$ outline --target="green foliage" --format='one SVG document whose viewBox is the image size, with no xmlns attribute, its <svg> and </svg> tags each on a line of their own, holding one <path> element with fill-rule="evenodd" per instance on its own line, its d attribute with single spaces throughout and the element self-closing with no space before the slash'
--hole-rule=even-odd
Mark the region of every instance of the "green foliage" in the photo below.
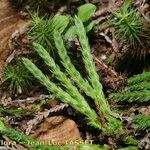
<svg viewBox="0 0 150 150">
<path fill-rule="evenodd" d="M 109 107 L 109 106 L 106 101 L 104 97 L 104 96 L 101 83 L 99 81 L 99 77 L 96 71 L 96 69 L 95 65 L 93 61 L 92 55 L 91 55 L 89 43 L 87 38 L 85 29 L 83 25 L 83 24 L 80 19 L 76 17 L 75 22 L 76 29 L 82 49 L 82 51 L 81 51 L 84 64 L 88 74 L 88 78 L 93 87 L 97 94 L 99 94 L 100 98 L 99 97 L 100 103 L 102 108 L 100 109 L 104 109 L 104 112 L 110 112 Z"/>
<path fill-rule="evenodd" d="M 10 115 L 19 114 L 31 113 L 35 111 L 34 110 L 30 110 L 21 108 L 15 108 L 17 109 L 13 108 L 15 109 L 10 108 L 6 108 L 0 105 L 0 112 Z"/>
<path fill-rule="evenodd" d="M 66 89 L 67 91 L 72 97 L 73 98 L 75 99 L 80 107 L 85 107 L 86 105 L 86 108 L 90 108 L 89 107 L 82 95 L 81 95 L 76 87 L 72 85 L 71 80 L 70 82 L 70 78 L 69 80 L 63 72 L 62 73 L 58 65 L 56 65 L 54 60 L 53 59 L 48 53 L 41 45 L 34 43 L 34 47 L 36 51 L 37 51 L 40 56 L 41 57 L 42 57 L 45 63 L 49 68 L 51 71 L 62 84 Z M 81 102 L 81 106 L 80 104 Z"/>
<path fill-rule="evenodd" d="M 67 56 L 67 51 L 64 45 L 63 39 L 62 38 L 60 34 L 56 30 L 54 33 L 54 38 L 56 47 L 58 51 L 58 53 L 61 59 L 62 59 L 62 63 L 65 68 L 67 72 L 70 76 L 78 85 L 81 90 L 82 90 L 89 96 L 93 99 L 95 100 L 96 104 L 96 105 L 101 106 L 101 99 L 102 96 L 100 95 L 94 90 L 86 79 L 83 79 L 79 72 L 77 71 L 73 64 L 72 64 L 70 59 L 68 55 Z M 114 117 L 108 118 L 110 119 L 106 118 L 109 120 L 110 123 L 110 120 L 113 120 L 112 123 L 112 124 L 116 123 L 116 125 L 115 125 L 118 129 L 121 126 L 118 121 L 113 119 L 113 118 Z M 107 100 L 103 99 L 102 99 L 104 102 Z M 98 108 L 98 112 L 99 110 L 101 108 Z M 114 129 L 114 125 L 112 128 Z M 105 108 L 108 109 L 110 108 Z M 116 131 L 118 130 L 117 128 Z M 105 107 L 107 107 L 106 105 Z M 121 130 L 120 128 L 119 130 Z"/>
<path fill-rule="evenodd" d="M 146 90 L 148 91 L 144 90 L 146 91 L 136 91 L 130 92 L 118 93 L 114 93 L 110 95 L 110 99 L 119 101 L 123 101 L 134 102 L 134 101 L 141 102 L 146 102 L 150 101 L 150 91 Z"/>
<path fill-rule="evenodd" d="M 79 37 L 83 51 L 83 60 L 85 64 L 87 71 L 89 74 L 89 79 L 92 85 L 93 86 L 90 85 L 88 81 L 83 79 L 80 74 L 71 63 L 69 56 L 68 56 L 62 39 L 59 32 L 57 31 L 55 32 L 54 37 L 55 43 L 59 54 L 63 64 L 67 71 L 70 75 L 79 85 L 84 92 L 89 96 L 90 96 L 96 100 L 96 103 L 98 107 L 99 113 L 100 115 L 104 114 L 104 116 L 108 122 L 108 127 L 105 131 L 107 131 L 107 133 L 122 131 L 122 126 L 121 122 L 113 117 L 109 114 L 110 110 L 109 105 L 106 101 L 102 90 L 102 86 L 99 82 L 99 78 L 97 73 L 95 67 L 90 50 L 85 30 L 81 21 L 78 17 L 77 19 L 76 17 L 75 26 L 77 29 L 77 34 Z M 64 102 L 67 103 L 77 110 L 79 111 L 87 117 L 91 125 L 102 130 L 104 129 L 101 124 L 97 119 L 98 116 L 96 114 L 89 106 L 82 95 L 79 92 L 76 87 L 72 85 L 71 81 L 66 76 L 60 69 L 58 65 L 56 65 L 54 60 L 53 59 L 49 54 L 40 44 L 35 44 L 34 42 L 34 48 L 43 59 L 45 63 L 49 68 L 51 72 L 52 72 L 65 88 L 67 90 L 65 91 L 63 90 L 50 81 L 32 62 L 27 59 L 23 59 L 23 61 L 25 65 L 31 72 L 34 76 L 40 80 L 42 84 L 46 86 L 48 90 L 52 92 L 55 96 Z M 82 37 L 82 39 L 79 33 L 79 29 L 80 30 Z M 96 84 L 96 89 L 95 87 Z"/>
<path fill-rule="evenodd" d="M 146 81 L 149 81 L 150 77 L 150 72 L 144 72 L 141 74 L 139 74 L 129 78 L 127 82 L 128 86 L 127 87 L 127 91 L 126 91 L 122 93 L 114 93 L 110 95 L 110 99 L 115 100 L 121 101 L 125 101 L 134 102 L 134 101 L 141 102 L 146 102 L 150 101 L 150 83 Z"/>
<path fill-rule="evenodd" d="M 150 127 L 150 116 L 146 115 L 138 114 L 140 115 L 133 116 L 132 121 L 136 126 L 137 131 L 138 130 L 142 130 L 149 129 Z"/>
<path fill-rule="evenodd" d="M 57 49 L 57 51 L 62 61 L 62 63 L 65 68 L 67 72 L 70 76 L 78 85 L 81 90 L 82 90 L 89 96 L 93 99 L 96 100 L 96 99 L 95 95 L 96 96 L 95 92 L 89 83 L 88 80 L 82 78 L 81 74 L 79 73 L 71 62 L 70 58 L 67 53 L 67 51 L 64 44 L 61 34 L 57 31 L 55 29 L 54 36 L 55 45 Z"/>
<path fill-rule="evenodd" d="M 133 145 L 137 146 L 138 144 L 138 140 L 136 139 L 132 136 L 126 136 L 121 140 L 125 142 L 124 143 L 129 145 Z"/>
<path fill-rule="evenodd" d="M 53 34 L 54 30 L 58 30 L 61 34 L 63 32 L 68 25 L 70 20 L 70 16 L 59 15 L 55 15 L 54 17 L 47 19 L 42 18 L 38 16 L 38 13 L 34 13 L 36 14 L 31 14 L 32 21 L 31 26 L 31 27 L 28 34 L 33 38 L 34 42 L 36 42 L 40 44 L 47 50 L 52 54 L 54 54 L 54 50 L 53 52 L 54 47 Z"/>
<path fill-rule="evenodd" d="M 115 132 L 122 131 L 122 126 L 121 122 L 113 117 L 109 114 L 110 112 L 110 107 L 108 103 L 105 98 L 103 91 L 102 85 L 99 81 L 99 77 L 96 71 L 96 69 L 90 50 L 90 48 L 87 36 L 86 37 L 86 32 L 82 22 L 81 21 L 77 16 L 75 19 L 75 23 L 77 35 L 79 39 L 81 45 L 82 51 L 81 50 L 82 56 L 82 58 L 85 65 L 86 70 L 88 74 L 88 79 L 90 82 L 95 92 L 96 100 L 97 101 L 96 104 L 99 108 L 100 109 L 99 114 L 103 113 L 105 115 L 106 119 L 108 122 L 108 132 L 112 132 L 117 131 Z"/>
<path fill-rule="evenodd" d="M 128 79 L 128 85 L 139 84 L 141 82 L 143 82 L 150 81 L 150 72 L 144 72 L 141 74 L 139 74 L 132 77 Z"/>
<path fill-rule="evenodd" d="M 45 48 L 52 51 L 53 47 L 54 49 L 53 42 L 54 44 L 53 37 L 53 32 L 55 29 L 61 33 L 64 31 L 70 22 L 71 20 L 71 16 L 67 15 L 55 15 L 55 16 L 48 19 L 47 19 L 40 17 L 39 18 L 39 13 L 33 13 L 35 14 L 31 14 L 32 21 L 31 28 L 29 32 L 29 34 L 34 40 L 36 42 L 40 44 Z M 81 5 L 78 9 L 78 16 L 81 17 L 82 21 L 85 22 L 86 22 L 86 30 L 87 32 L 91 30 L 93 28 L 94 24 L 94 23 L 90 21 L 90 22 L 87 23 L 94 13 L 96 9 L 96 6 L 92 4 L 88 3 L 88 4 Z M 65 39 L 69 39 L 75 36 L 76 34 L 75 26 L 70 26 L 65 35 Z"/>
<path fill-rule="evenodd" d="M 114 18 L 109 22 L 115 27 L 116 31 L 115 30 L 117 38 L 120 39 L 125 39 L 129 44 L 134 45 L 138 43 L 140 43 L 140 39 L 143 37 L 144 37 L 143 32 L 143 27 L 144 23 L 142 19 L 138 16 L 138 10 L 132 7 L 132 0 L 126 0 L 126 1 L 123 5 L 119 11 L 114 13 Z"/>
<path fill-rule="evenodd" d="M 56 30 L 54 33 L 54 38 L 56 47 L 58 51 L 58 53 L 61 59 L 62 59 L 62 63 L 64 67 L 65 67 L 67 72 L 73 80 L 77 83 L 81 90 L 82 90 L 89 96 L 93 99 L 95 100 L 96 104 L 96 105 L 101 106 L 101 100 L 103 105 L 103 100 L 105 104 L 105 100 L 106 102 L 105 98 L 103 99 L 100 98 L 104 95 L 99 95 L 102 93 L 98 92 L 98 94 L 91 86 L 87 80 L 83 79 L 79 72 L 76 69 L 73 64 L 72 64 L 70 59 L 68 55 L 67 54 L 66 48 L 65 48 L 63 40 L 60 34 Z M 113 125 L 114 123 L 117 125 L 115 125 L 118 129 L 121 126 L 119 121 L 118 123 L 118 121 L 113 119 L 113 117 L 109 117 L 109 119 L 107 118 L 111 125 L 110 120 L 114 120 L 112 122 Z M 103 107 L 107 107 L 102 109 L 107 109 L 106 112 L 106 114 L 109 110 L 109 106 L 105 106 Z M 114 126 L 112 126 L 112 127 L 114 131 Z M 87 61 L 89 61 L 88 58 L 87 59 L 86 57 Z M 98 108 L 98 111 L 100 111 L 99 109 L 101 108 Z M 101 116 L 101 111 L 100 114 Z M 117 128 L 116 131 L 118 130 Z M 120 128 L 119 130 L 121 130 Z"/>
<path fill-rule="evenodd" d="M 137 102 L 149 102 L 150 100 L 150 84 L 145 80 L 148 80 L 149 76 L 149 72 L 143 72 L 145 73 L 141 74 L 135 76 L 128 79 L 128 82 L 129 86 L 127 88 L 128 91 L 121 93 L 114 93 L 110 95 L 110 99 L 120 101 Z M 133 116 L 132 121 L 136 126 L 136 129 L 139 130 L 144 130 L 150 128 L 150 116 L 142 115 L 135 115 L 137 116 Z M 129 137 L 129 142 L 131 142 L 130 138 Z"/>
<path fill-rule="evenodd" d="M 81 20 L 82 22 L 86 22 L 87 21 L 93 16 L 96 10 L 96 6 L 90 3 L 86 3 L 88 4 L 80 5 L 82 6 L 78 7 L 78 11 L 77 15 Z"/>
<path fill-rule="evenodd" d="M 94 14 L 96 10 L 96 6 L 90 3 L 86 3 L 88 4 L 84 4 L 78 7 L 78 11 L 77 13 L 78 19 L 79 17 L 84 24 L 84 26 L 86 30 L 86 32 L 89 32 L 93 27 L 95 25 L 93 21 L 91 21 L 91 18 Z M 70 39 L 76 36 L 77 32 L 76 34 L 76 28 L 74 25 L 70 27 L 67 31 L 65 35 L 65 39 Z"/>
<path fill-rule="evenodd" d="M 6 82 L 10 90 L 12 90 L 12 92 L 15 92 L 22 93 L 22 92 L 26 87 L 30 86 L 32 78 L 32 77 L 29 71 L 25 68 L 23 64 L 19 62 L 18 64 L 13 65 L 9 65 L 4 69 L 3 76 L 3 82 Z"/>
<path fill-rule="evenodd" d="M 150 83 L 145 82 L 141 82 L 141 83 L 129 86 L 128 86 L 127 90 L 128 88 L 128 91 L 137 91 L 150 90 Z"/>
<path fill-rule="evenodd" d="M 78 95 L 76 91 L 72 91 L 75 89 L 72 85 L 66 85 L 69 87 L 67 87 L 69 91 L 71 94 L 70 96 L 68 93 L 63 90 L 54 83 L 50 81 L 48 77 L 47 77 L 28 59 L 24 58 L 23 61 L 24 64 L 31 73 L 46 87 L 49 91 L 53 93 L 55 97 L 59 99 L 65 103 L 69 104 L 70 105 L 77 110 L 83 114 L 88 117 L 89 121 L 90 124 L 96 128 L 101 129 L 101 123 L 97 120 L 97 116 L 95 112 L 89 106 L 81 97 L 80 99 L 79 93 Z M 55 64 L 52 64 L 53 69 L 56 69 L 58 68 L 55 68 Z M 69 79 L 68 81 L 64 81 L 66 82 L 64 85 L 69 83 Z M 71 95 L 72 95 L 77 98 L 75 100 Z M 66 79 L 59 79 L 62 81 L 64 80 Z M 58 72 L 60 71 L 56 70 L 54 71 L 58 71 Z M 64 78 L 64 75 L 63 76 Z M 72 93 L 73 92 L 75 93 Z"/>
</svg>

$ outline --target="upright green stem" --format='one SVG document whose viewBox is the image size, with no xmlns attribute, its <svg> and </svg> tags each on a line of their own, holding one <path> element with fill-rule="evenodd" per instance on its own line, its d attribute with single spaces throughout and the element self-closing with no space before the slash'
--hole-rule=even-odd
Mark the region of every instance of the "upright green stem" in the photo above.
<svg viewBox="0 0 150 150">
<path fill-rule="evenodd" d="M 87 80 L 83 79 L 80 73 L 79 73 L 71 62 L 71 61 L 67 53 L 67 51 L 64 45 L 64 43 L 60 33 L 59 32 L 55 30 L 54 35 L 54 39 L 56 47 L 58 51 L 58 53 L 61 59 L 62 59 L 62 63 L 65 68 L 67 72 L 71 77 L 76 82 L 80 88 L 82 90 L 89 96 L 95 100 L 95 96 L 96 96 L 94 89 L 91 86 Z"/>
<path fill-rule="evenodd" d="M 75 23 L 77 34 L 79 38 L 80 43 L 82 48 L 82 53 L 84 64 L 89 76 L 88 78 L 96 92 L 95 94 L 97 95 L 97 99 L 99 102 L 101 109 L 104 113 L 108 113 L 110 112 L 110 108 L 109 105 L 106 100 L 104 95 L 101 83 L 99 81 L 99 77 L 96 71 L 95 64 L 94 64 L 92 56 L 90 52 L 90 48 L 87 36 L 86 37 L 86 32 L 82 22 L 81 21 L 77 16 L 75 19 Z"/>
<path fill-rule="evenodd" d="M 104 117 L 105 120 L 105 117 L 108 122 L 107 128 L 107 132 L 105 133 L 109 133 L 111 134 L 114 132 L 118 132 L 122 131 L 122 123 L 118 120 L 112 116 L 110 115 L 111 109 L 110 111 L 110 107 L 104 95 L 102 86 L 100 82 L 99 81 L 99 77 L 96 71 L 96 68 L 91 54 L 90 49 L 88 38 L 87 38 L 85 29 L 81 20 L 77 17 L 76 16 L 75 21 L 76 31 L 79 38 L 80 43 L 82 48 L 82 52 L 81 50 L 82 55 L 86 70 L 87 70 L 89 77 L 88 75 L 89 80 L 91 83 L 95 91 L 95 93 L 97 100 L 98 103 L 96 104 L 98 105 L 100 109 L 99 114 Z"/>
<path fill-rule="evenodd" d="M 63 102 L 68 104 L 83 114 L 88 117 L 89 123 L 96 128 L 101 129 L 102 129 L 101 124 L 97 119 L 97 115 L 94 110 L 92 110 L 89 106 L 86 101 L 83 101 L 79 102 L 79 98 L 80 97 L 76 96 L 77 99 L 75 99 L 68 94 L 68 93 L 64 91 L 59 87 L 55 84 L 49 80 L 49 78 L 44 75 L 29 59 L 23 58 L 23 62 L 24 64 L 31 73 L 46 87 L 49 91 L 53 93 L 55 97 L 63 101 Z M 70 88 L 72 88 L 71 85 Z"/>
<path fill-rule="evenodd" d="M 88 106 L 86 105 L 88 105 L 83 96 L 81 95 L 76 87 L 72 85 L 71 80 L 68 78 L 67 77 L 60 69 L 58 65 L 57 65 L 53 59 L 49 54 L 40 44 L 34 43 L 33 46 L 34 44 L 34 48 L 43 59 L 45 63 L 49 68 L 50 70 L 56 77 L 61 83 L 62 81 L 62 85 L 66 88 L 68 93 L 77 101 L 79 102 L 77 103 L 83 103 L 82 105 Z"/>
</svg>

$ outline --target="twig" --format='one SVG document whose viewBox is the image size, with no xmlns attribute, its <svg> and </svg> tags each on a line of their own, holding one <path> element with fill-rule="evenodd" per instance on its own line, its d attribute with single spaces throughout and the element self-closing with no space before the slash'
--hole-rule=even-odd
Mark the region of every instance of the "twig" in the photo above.
<svg viewBox="0 0 150 150">
<path fill-rule="evenodd" d="M 104 69 L 108 69 L 109 72 L 110 70 L 110 74 L 116 76 L 114 77 L 118 77 L 118 76 L 117 72 L 116 72 L 110 68 L 104 63 L 100 60 L 94 56 L 93 55 L 94 60 L 100 64 Z"/>
<path fill-rule="evenodd" d="M 19 99 L 11 101 L 14 103 L 21 103 L 25 102 L 26 103 L 32 103 L 37 100 L 50 99 L 54 98 L 53 97 L 52 95 L 47 95 L 41 94 L 40 96 L 34 97 L 30 97 L 23 99 Z"/>
</svg>

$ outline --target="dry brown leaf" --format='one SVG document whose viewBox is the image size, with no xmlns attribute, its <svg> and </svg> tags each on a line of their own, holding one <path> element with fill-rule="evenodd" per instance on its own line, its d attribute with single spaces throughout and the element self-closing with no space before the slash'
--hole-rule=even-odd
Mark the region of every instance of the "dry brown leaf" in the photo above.
<svg viewBox="0 0 150 150">
<path fill-rule="evenodd" d="M 149 150 L 150 148 L 150 133 L 148 133 L 139 143 L 138 145 L 140 149 L 142 149 Z"/>
<path fill-rule="evenodd" d="M 145 106 L 143 107 L 137 109 L 139 109 L 139 113 L 141 113 L 145 115 L 150 115 L 150 106 L 146 106 L 148 107 Z"/>
<path fill-rule="evenodd" d="M 41 123 L 43 119 L 48 117 L 50 113 L 57 112 L 64 109 L 65 107 L 69 107 L 68 106 L 67 104 L 60 103 L 60 104 L 55 106 L 48 110 L 46 110 L 42 112 L 38 112 L 36 116 L 31 120 L 28 122 L 27 121 L 27 125 L 26 132 L 25 132 L 28 136 L 30 134 L 32 130 L 37 124 Z"/>
<path fill-rule="evenodd" d="M 34 134 L 32 134 L 33 137 L 38 139 L 38 140 L 47 142 L 50 141 L 55 141 L 55 142 L 60 144 L 61 145 L 66 144 L 66 142 L 77 140 L 80 140 L 81 138 L 80 133 L 75 122 L 72 120 L 66 118 L 62 116 L 54 116 L 52 117 L 46 118 L 45 122 L 42 123 L 38 129 L 36 129 Z"/>
</svg>

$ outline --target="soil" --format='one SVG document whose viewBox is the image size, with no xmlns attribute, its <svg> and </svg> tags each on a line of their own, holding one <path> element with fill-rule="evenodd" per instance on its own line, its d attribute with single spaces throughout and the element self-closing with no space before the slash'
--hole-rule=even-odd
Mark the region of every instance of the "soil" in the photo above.
<svg viewBox="0 0 150 150">
<path fill-rule="evenodd" d="M 68 105 L 56 99 L 44 88 L 38 82 L 34 82 L 29 88 L 20 93 L 15 93 L 9 89 L 5 83 L 2 83 L 0 87 L 0 105 L 1 105 L 8 109 L 13 109 L 20 108 L 32 110 L 35 106 L 39 106 L 35 112 L 29 112 L 18 114 L 19 113 L 9 114 L 0 111 L 0 116 L 5 118 L 5 121 L 8 126 L 16 129 L 30 136 L 43 141 L 55 140 L 57 144 L 63 145 L 67 142 L 71 142 L 77 140 L 81 141 L 92 140 L 93 144 L 105 144 L 109 145 L 110 149 L 117 149 L 117 145 L 124 146 L 126 145 L 119 140 L 123 136 L 118 134 L 111 136 L 107 136 L 100 133 L 95 129 L 88 125 L 88 123 L 85 117 Z M 125 89 L 127 78 L 133 75 L 141 73 L 145 70 L 149 70 L 150 62 L 150 46 L 146 49 L 147 55 L 139 59 L 131 59 L 131 57 L 128 53 L 124 54 L 128 47 L 125 43 L 120 43 L 115 37 L 113 28 L 107 25 L 102 28 L 97 28 L 89 32 L 88 36 L 94 61 L 104 90 L 105 95 L 108 100 L 111 107 L 114 111 L 117 107 L 121 107 L 121 115 L 117 114 L 122 119 L 125 126 L 125 130 L 128 134 L 140 139 L 139 146 L 140 149 L 150 149 L 149 130 L 142 132 L 136 132 L 130 120 L 130 116 L 141 113 L 143 114 L 150 115 L 150 108 L 149 104 L 142 105 L 138 104 L 119 104 L 115 102 L 109 101 L 109 94 L 116 92 L 120 92 Z M 3 80 L 2 75 L 4 70 L 7 65 L 15 63 L 18 58 L 27 57 L 35 59 L 37 57 L 32 50 L 32 40 L 27 34 L 29 30 L 31 21 L 28 11 L 34 9 L 25 4 L 16 8 L 16 3 L 9 0 L 0 0 L 0 79 Z M 87 2 L 93 3 L 98 7 L 92 19 L 99 24 L 110 18 L 112 13 L 116 11 L 122 6 L 123 0 L 84 0 L 86 1 L 73 0 L 61 1 L 57 0 L 52 2 L 48 8 L 43 7 L 40 11 L 40 15 L 48 17 L 57 13 L 74 15 L 77 11 L 77 7 Z M 81 60 L 80 49 L 79 44 L 77 39 L 73 39 L 70 44 L 70 57 L 75 65 L 80 71 L 85 78 L 86 76 L 85 69 Z M 134 0 L 134 5 L 138 7 L 142 15 L 148 23 L 150 20 L 150 3 L 143 0 Z M 23 145 L 17 143 L 15 149 L 20 150 L 28 149 Z M 42 62 L 37 62 L 44 72 L 48 72 L 48 70 L 40 64 Z M 12 141 L 7 137 L 1 134 L 1 139 L 8 141 Z M 0 149 L 9 149 L 3 146 L 0 146 Z M 51 75 L 51 80 L 55 81 L 54 77 Z M 95 108 L 95 104 L 89 104 L 94 108 Z M 91 99 L 88 96 L 87 99 Z"/>
</svg>

